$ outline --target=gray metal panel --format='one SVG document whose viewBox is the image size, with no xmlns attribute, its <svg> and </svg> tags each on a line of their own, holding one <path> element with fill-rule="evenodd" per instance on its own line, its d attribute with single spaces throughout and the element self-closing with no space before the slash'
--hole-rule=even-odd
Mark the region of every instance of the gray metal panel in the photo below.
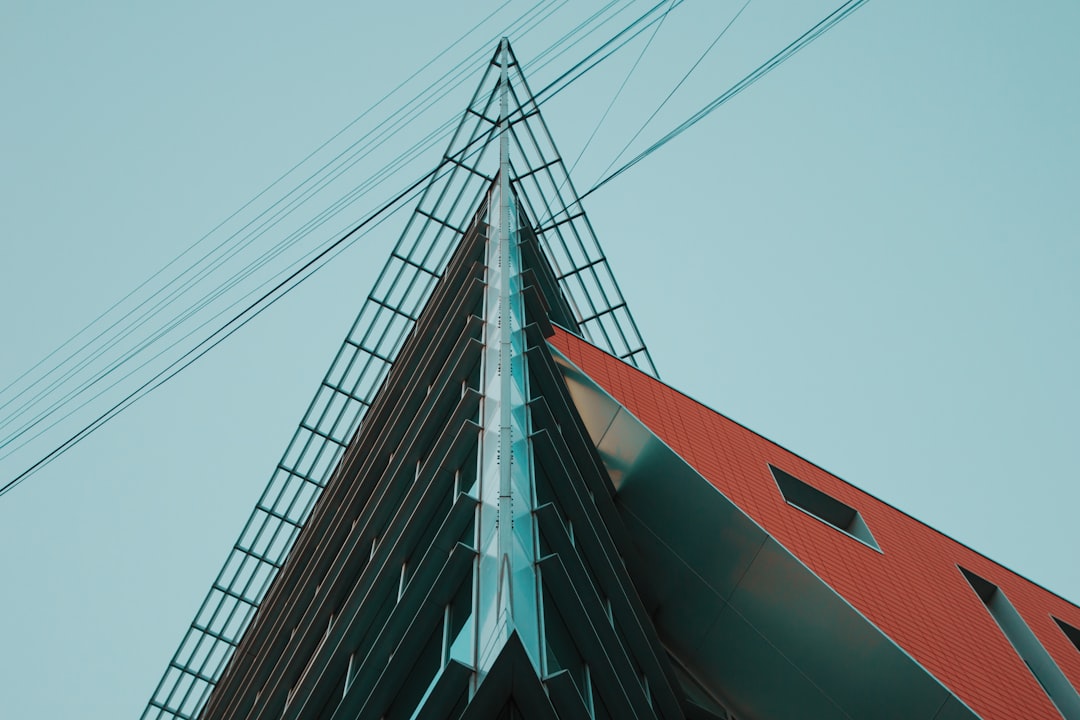
<svg viewBox="0 0 1080 720">
<path fill-rule="evenodd" d="M 732 503 L 716 501 L 722 494 L 693 471 L 686 473 L 689 466 L 631 414 L 573 365 L 557 358 L 571 396 L 618 491 L 618 504 L 627 511 L 647 517 L 654 532 L 679 548 L 681 556 L 720 598 L 728 597 L 768 534 Z"/>
<path fill-rule="evenodd" d="M 482 679 L 460 720 L 484 720 L 497 717 L 507 702 L 512 701 L 522 711 L 520 716 L 528 720 L 556 720 L 557 716 L 535 671 L 518 632 L 511 632 L 491 666 L 489 673 Z"/>
<path fill-rule="evenodd" d="M 651 442 L 652 433 L 628 413 L 617 409 L 608 427 L 597 441 L 596 446 L 603 460 L 613 484 L 617 491 L 621 490 L 630 473 L 642 471 L 643 466 L 663 464 L 662 447 Z"/>
<path fill-rule="evenodd" d="M 566 384 L 592 441 L 597 445 L 619 410 L 619 405 L 605 393 L 598 388 L 595 383 L 571 363 L 557 354 L 555 358 L 563 373 Z"/>
<path fill-rule="evenodd" d="M 822 688 L 827 688 L 832 699 L 853 717 L 878 718 L 932 718 L 949 694 L 942 685 L 927 681 L 926 672 L 775 540 L 771 538 L 766 542 L 730 600 L 731 609 L 766 638 L 792 665 Z M 706 638 L 705 644 L 724 642 L 723 627 L 717 627 Z"/>
<path fill-rule="evenodd" d="M 450 659 L 444 667 L 440 670 L 438 678 L 430 692 L 424 699 L 417 711 L 413 720 L 439 720 L 447 718 L 451 711 L 463 696 L 467 696 L 469 689 L 469 680 L 472 674 L 472 668 L 454 659 Z"/>
<path fill-rule="evenodd" d="M 778 650 L 770 637 L 763 634 L 730 607 L 726 607 L 716 624 L 703 640 L 702 647 L 686 664 L 704 684 L 712 689 L 717 678 L 722 678 L 723 695 L 737 713 L 750 718 L 767 718 L 799 720 L 810 718 L 817 720 L 846 720 L 850 718 L 828 696 Z"/>
<path fill-rule="evenodd" d="M 575 366 L 552 349 L 567 379 L 567 386 L 592 436 L 598 439 L 601 459 L 622 475 L 616 501 L 642 555 L 633 566 L 640 593 L 656 604 L 651 609 L 661 637 L 685 667 L 704 687 L 748 717 L 789 718 L 934 718 L 945 706 L 950 691 L 837 593 Z M 949 717 L 976 717 L 958 699 Z"/>
<path fill-rule="evenodd" d="M 560 718 L 589 718 L 590 714 L 585 706 L 581 696 L 568 671 L 561 670 L 546 679 L 544 683 L 547 688 L 550 700 Z"/>
<path fill-rule="evenodd" d="M 687 465 L 650 432 L 649 441 L 640 444 L 640 460 L 634 464 L 617 496 L 619 506 L 646 520 L 651 530 L 678 551 L 680 557 L 720 599 L 728 599 L 767 537 L 767 533 L 696 473 L 686 473 Z M 636 423 L 638 427 L 631 436 L 638 442 L 644 428 L 628 412 L 622 411 L 601 443 L 601 456 L 606 464 L 612 456 L 606 449 L 617 445 L 611 437 Z M 626 442 L 622 441 L 620 451 L 629 450 Z"/>
</svg>

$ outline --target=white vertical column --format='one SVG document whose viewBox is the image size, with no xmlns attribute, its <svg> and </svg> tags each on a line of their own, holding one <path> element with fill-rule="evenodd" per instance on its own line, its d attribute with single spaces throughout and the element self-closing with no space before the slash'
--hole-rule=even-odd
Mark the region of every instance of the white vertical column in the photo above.
<svg viewBox="0 0 1080 720">
<path fill-rule="evenodd" d="M 536 528 L 533 513 L 533 482 L 527 406 L 528 386 L 523 325 L 525 317 L 520 274 L 521 263 L 518 245 L 518 212 L 509 184 L 508 94 L 507 73 L 509 60 L 508 43 L 504 40 L 501 49 L 500 170 L 488 200 L 489 239 L 487 244 L 483 373 L 482 430 L 479 476 L 479 523 L 480 541 L 477 578 L 476 621 L 476 667 L 483 676 L 511 634 L 516 631 L 540 673 L 541 648 L 535 549 Z"/>
</svg>

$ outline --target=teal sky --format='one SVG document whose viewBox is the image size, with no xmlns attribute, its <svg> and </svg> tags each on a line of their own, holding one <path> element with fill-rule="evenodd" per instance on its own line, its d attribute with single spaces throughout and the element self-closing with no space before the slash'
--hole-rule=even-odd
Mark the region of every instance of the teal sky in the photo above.
<svg viewBox="0 0 1080 720">
<path fill-rule="evenodd" d="M 669 145 L 587 199 L 586 209 L 664 381 L 1071 600 L 1080 601 L 1077 441 L 1080 431 L 1080 140 L 1080 5 L 1062 0 L 1037 3 L 872 0 L 851 18 Z M 366 3 L 39 3 L 5 0 L 0 9 L 0 388 L 7 385 L 204 235 L 492 12 L 477 30 L 198 247 L 212 248 L 365 132 L 387 130 L 388 141 L 194 289 L 207 293 L 465 106 L 502 29 L 532 9 L 544 19 L 509 36 L 536 90 L 649 6 L 640 1 L 546 66 L 531 61 L 601 4 L 556 2 Z M 292 432 L 404 221 L 401 212 L 356 243 L 333 264 L 181 375 L 0 500 L 0 716 L 107 719 L 138 716 Z M 588 189 L 743 2 L 685 0 L 667 18 L 572 174 L 580 192 Z M 631 148 L 640 149 L 712 99 L 840 3 L 753 0 L 729 32 Z M 563 157 L 573 163 L 644 45 L 649 32 L 542 108 Z M 179 337 L 363 215 L 438 162 L 444 139 L 177 330 Z M 7 481 L 144 378 L 145 369 L 25 447 L 0 448 L 0 481 Z M 472 51 L 484 49 L 456 85 L 392 138 L 390 114 Z M 185 294 L 126 341 L 138 341 L 196 302 Z M 0 410 L 0 437 L 20 428 L 28 416 L 10 417 L 30 392 Z M 158 286 L 150 284 L 118 309 L 129 310 Z M 35 411 L 63 398 L 66 385 L 55 388 Z M 8 404 L 35 374 L 0 394 Z"/>
</svg>

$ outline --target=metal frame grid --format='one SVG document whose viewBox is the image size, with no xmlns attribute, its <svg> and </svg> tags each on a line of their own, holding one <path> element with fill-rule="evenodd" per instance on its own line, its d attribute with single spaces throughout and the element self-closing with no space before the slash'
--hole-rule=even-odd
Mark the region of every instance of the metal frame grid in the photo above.
<svg viewBox="0 0 1080 720">
<path fill-rule="evenodd" d="M 570 303 L 581 330 L 589 341 L 655 377 L 658 373 L 609 266 L 567 171 L 525 78 L 518 69 L 509 82 L 509 92 L 519 114 L 511 113 L 510 138 L 515 150 L 511 154 L 524 170 L 514 171 L 511 182 L 519 187 L 519 200 L 526 212 L 562 291 Z M 520 68 L 511 50 L 512 68 Z"/>
<path fill-rule="evenodd" d="M 490 117 L 501 89 L 497 57 L 492 58 L 436 172 L 426 188 L 266 487 L 154 691 L 141 719 L 196 720 L 252 619 L 371 404 L 459 242 L 470 226 L 482 217 L 484 196 L 494 179 L 478 170 L 495 150 L 499 119 Z M 511 140 L 529 172 L 511 172 L 519 200 L 535 228 L 540 216 L 556 219 L 535 231 L 588 339 L 654 375 L 655 370 L 579 202 L 513 52 L 508 86 L 515 107 L 509 114 Z M 542 205 L 534 206 L 525 187 L 535 190 Z M 569 186 L 571 201 L 568 205 L 561 190 Z M 539 138 L 530 121 L 535 118 L 540 126 Z"/>
</svg>

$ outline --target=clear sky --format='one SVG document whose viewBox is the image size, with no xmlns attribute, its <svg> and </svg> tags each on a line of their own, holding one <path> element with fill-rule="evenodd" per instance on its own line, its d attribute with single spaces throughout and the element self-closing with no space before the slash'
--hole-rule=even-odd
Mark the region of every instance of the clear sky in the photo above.
<svg viewBox="0 0 1080 720">
<path fill-rule="evenodd" d="M 587 199 L 585 207 L 665 381 L 1074 602 L 1080 600 L 1077 447 L 1080 399 L 1080 141 L 1080 5 L 1067 0 L 1031 4 L 958 0 L 871 1 L 854 16 L 671 144 Z M 532 27 L 508 32 L 537 90 L 648 6 L 640 1 L 560 56 L 537 57 L 601 4 L 556 2 L 266 3 L 6 2 L 0 8 L 0 387 L 6 387 L 480 22 L 480 27 L 205 241 L 183 263 L 223 241 L 364 133 L 385 131 L 388 141 L 165 308 L 123 341 L 143 340 L 464 107 L 501 30 L 531 11 Z M 0 717 L 137 717 L 245 519 L 402 225 L 402 212 L 368 234 L 324 270 L 210 355 L 0 500 Z M 687 0 L 671 12 L 572 174 L 580 191 L 589 188 L 743 2 Z M 630 150 L 638 150 L 698 109 L 834 8 L 840 2 L 755 0 Z M 565 159 L 576 159 L 649 36 L 648 32 L 542 108 Z M 373 208 L 437 162 L 444 139 L 154 345 L 150 357 Z M 0 448 L 0 481 L 11 478 L 145 376 L 145 368 L 25 447 Z M 75 386 L 59 382 L 28 415 L 11 416 L 49 382 L 20 395 L 36 373 L 0 392 L 0 437 L 7 437 Z M 403 129 L 387 117 L 457 63 L 483 48 L 462 76 Z M 135 308 L 183 266 L 177 263 L 117 309 Z M 78 382 L 127 346 L 122 343 L 71 375 Z M 75 350 L 119 316 L 115 311 L 66 351 Z"/>
</svg>

